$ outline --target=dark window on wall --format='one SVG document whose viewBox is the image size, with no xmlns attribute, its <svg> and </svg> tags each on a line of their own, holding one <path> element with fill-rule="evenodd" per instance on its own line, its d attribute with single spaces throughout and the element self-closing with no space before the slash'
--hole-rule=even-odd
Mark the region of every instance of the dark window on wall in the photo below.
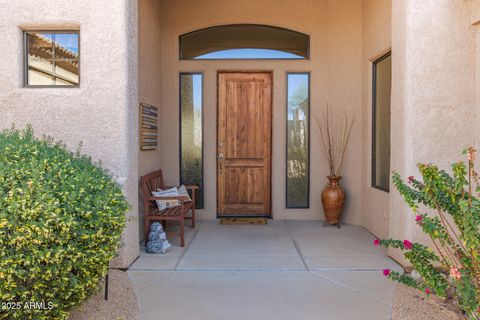
<svg viewBox="0 0 480 320">
<path fill-rule="evenodd" d="M 293 30 L 264 25 L 246 24 L 235 24 L 233 25 L 222 25 L 198 30 L 179 36 L 179 46 L 180 50 L 179 55 L 180 60 L 205 59 L 309 59 L 310 36 Z"/>
<path fill-rule="evenodd" d="M 25 86 L 32 87 L 37 87 L 54 86 L 59 87 L 78 86 L 80 82 L 80 74 L 79 69 L 80 63 L 79 40 L 79 31 L 47 31 L 43 32 L 27 31 L 25 34 Z"/>
<path fill-rule="evenodd" d="M 309 148 L 310 132 L 309 128 L 310 124 L 310 77 L 309 73 L 287 73 L 287 110 L 286 159 L 286 208 L 309 208 Z"/>
<path fill-rule="evenodd" d="M 388 192 L 390 180 L 390 159 L 391 145 L 390 141 L 391 121 L 391 51 L 373 62 L 373 79 L 372 106 L 373 106 L 372 115 L 372 187 Z"/>
<path fill-rule="evenodd" d="M 181 73 L 180 76 L 180 183 L 187 185 L 196 185 L 200 187 L 197 191 L 196 207 L 202 209 L 204 206 L 203 169 L 203 75 L 200 73 Z"/>
</svg>

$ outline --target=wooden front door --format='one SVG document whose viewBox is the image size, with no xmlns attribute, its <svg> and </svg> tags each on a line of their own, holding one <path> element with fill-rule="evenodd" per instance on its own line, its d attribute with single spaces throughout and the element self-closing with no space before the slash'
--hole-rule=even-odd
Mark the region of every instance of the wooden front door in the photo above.
<svg viewBox="0 0 480 320">
<path fill-rule="evenodd" d="M 218 79 L 217 177 L 217 216 L 271 216 L 271 123 L 272 101 L 272 74 L 268 72 L 219 72 Z"/>
</svg>

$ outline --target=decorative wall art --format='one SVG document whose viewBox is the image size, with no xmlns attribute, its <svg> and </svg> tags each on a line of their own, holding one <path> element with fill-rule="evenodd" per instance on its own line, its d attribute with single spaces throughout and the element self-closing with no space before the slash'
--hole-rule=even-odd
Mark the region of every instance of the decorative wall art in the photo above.
<svg viewBox="0 0 480 320">
<path fill-rule="evenodd" d="M 140 103 L 140 151 L 151 150 L 155 150 L 157 146 L 158 134 L 158 108 L 144 103 Z"/>
</svg>

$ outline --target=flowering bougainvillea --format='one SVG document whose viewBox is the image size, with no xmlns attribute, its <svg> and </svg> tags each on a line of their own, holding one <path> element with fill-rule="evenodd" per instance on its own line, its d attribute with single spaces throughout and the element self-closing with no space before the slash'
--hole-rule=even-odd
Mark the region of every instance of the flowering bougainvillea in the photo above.
<svg viewBox="0 0 480 320">
<path fill-rule="evenodd" d="M 428 235 L 431 241 L 431 247 L 418 243 L 413 243 L 409 240 L 375 239 L 373 244 L 400 249 L 421 277 L 417 279 L 408 274 L 404 274 L 386 269 L 382 273 L 391 279 L 418 289 L 428 294 L 434 294 L 455 303 L 462 310 L 468 319 L 479 319 L 480 300 L 480 187 L 478 175 L 475 169 L 476 150 L 468 147 L 464 152 L 468 157 L 467 162 L 460 162 L 452 164 L 452 175 L 434 165 L 430 164 L 417 164 L 422 180 L 409 175 L 406 184 L 401 178 L 399 174 L 394 171 L 393 178 L 393 183 L 415 214 L 415 222 L 424 233 Z"/>
</svg>

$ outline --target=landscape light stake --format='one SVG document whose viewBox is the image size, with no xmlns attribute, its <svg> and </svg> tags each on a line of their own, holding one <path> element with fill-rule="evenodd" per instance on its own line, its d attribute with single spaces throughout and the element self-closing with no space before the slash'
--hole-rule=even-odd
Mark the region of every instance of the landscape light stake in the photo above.
<svg viewBox="0 0 480 320">
<path fill-rule="evenodd" d="M 109 268 L 107 271 L 107 273 L 105 279 L 105 300 L 109 301 L 108 300 L 108 291 L 109 277 L 108 272 Z"/>
</svg>

